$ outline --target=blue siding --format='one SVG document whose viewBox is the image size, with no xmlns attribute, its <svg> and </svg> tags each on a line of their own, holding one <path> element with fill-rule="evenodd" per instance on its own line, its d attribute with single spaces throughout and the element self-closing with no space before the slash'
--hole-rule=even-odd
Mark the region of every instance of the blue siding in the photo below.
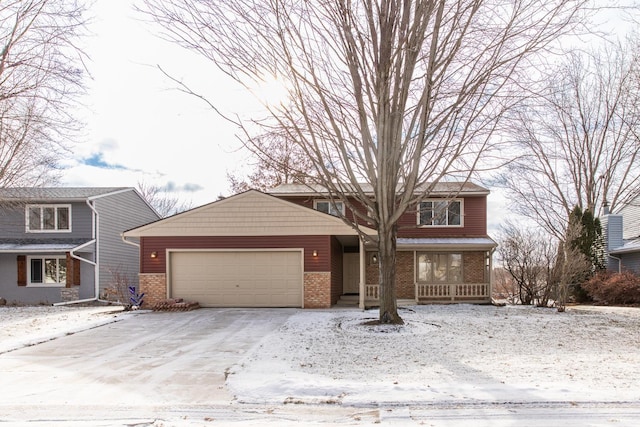
<svg viewBox="0 0 640 427">
<path fill-rule="evenodd" d="M 100 198 L 95 201 L 95 207 L 99 214 L 99 236 L 100 292 L 115 285 L 114 281 L 116 273 L 125 277 L 130 285 L 138 286 L 139 258 L 139 248 L 123 242 L 121 236 L 124 231 L 158 220 L 160 218 L 135 191 L 131 190 Z"/>
</svg>

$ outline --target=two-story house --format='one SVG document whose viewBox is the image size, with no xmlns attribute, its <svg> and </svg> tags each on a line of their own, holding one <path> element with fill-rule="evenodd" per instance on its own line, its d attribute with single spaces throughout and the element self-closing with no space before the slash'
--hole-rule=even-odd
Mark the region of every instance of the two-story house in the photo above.
<svg viewBox="0 0 640 427">
<path fill-rule="evenodd" d="M 124 230 L 158 220 L 159 216 L 134 188 L 4 188 L 0 189 L 0 296 L 9 302 L 27 304 L 52 304 L 64 302 L 97 300 L 112 283 L 114 274 L 127 278 L 131 285 L 137 286 L 139 263 L 139 252 L 137 248 L 123 241 L 121 235 Z"/>
<path fill-rule="evenodd" d="M 640 199 L 624 206 L 615 214 L 609 212 L 608 208 L 605 206 L 604 214 L 600 219 L 603 231 L 603 235 L 605 243 L 606 267 L 610 270 L 616 272 L 621 272 L 626 270 L 631 271 L 638 275 L 640 274 Z"/>
<path fill-rule="evenodd" d="M 354 227 L 335 216 L 335 209 L 346 209 L 340 202 L 331 201 L 320 191 L 297 185 L 285 185 L 274 189 L 268 194 L 252 190 L 125 232 L 124 239 L 140 239 L 140 286 L 148 301 L 176 298 L 199 302 L 202 306 L 283 307 L 328 308 L 344 297 L 354 297 L 360 307 L 376 306 L 379 292 L 377 251 L 372 239 L 363 239 Z M 403 216 L 399 225 L 397 251 L 397 298 L 415 303 L 452 302 L 490 303 L 491 298 L 491 259 L 496 244 L 486 233 L 486 205 L 488 190 L 472 183 L 443 183 L 436 186 L 430 195 Z M 374 238 L 377 232 L 363 224 L 359 231 Z M 354 215 L 344 212 L 348 218 Z"/>
</svg>

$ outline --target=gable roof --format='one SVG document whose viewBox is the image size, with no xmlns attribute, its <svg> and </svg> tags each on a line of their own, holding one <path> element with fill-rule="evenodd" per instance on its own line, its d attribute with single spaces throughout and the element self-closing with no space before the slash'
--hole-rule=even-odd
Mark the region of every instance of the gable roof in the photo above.
<svg viewBox="0 0 640 427">
<path fill-rule="evenodd" d="M 124 237 L 140 237 L 217 236 L 265 236 L 288 235 L 357 235 L 356 231 L 339 218 L 254 190 L 244 192 L 128 231 L 123 232 Z M 375 230 L 364 228 L 365 233 L 375 235 Z"/>
<path fill-rule="evenodd" d="M 8 188 L 0 188 L 0 201 L 14 201 L 37 200 L 60 200 L 71 201 L 86 200 L 94 197 L 103 196 L 122 191 L 132 191 L 134 187 L 10 187 Z"/>
<path fill-rule="evenodd" d="M 438 196 L 473 195 L 489 195 L 489 190 L 474 183 L 468 181 L 464 182 L 446 182 L 442 181 L 435 184 L 429 195 Z M 282 184 L 268 191 L 271 194 L 281 196 L 287 195 L 292 196 L 325 195 L 329 193 L 323 186 L 311 184 L 307 185 L 303 184 Z M 359 184 L 365 194 L 374 195 L 372 184 Z M 422 189 L 432 184 L 428 183 L 423 186 L 417 188 L 418 194 Z M 348 188 L 349 184 L 344 186 Z"/>
</svg>

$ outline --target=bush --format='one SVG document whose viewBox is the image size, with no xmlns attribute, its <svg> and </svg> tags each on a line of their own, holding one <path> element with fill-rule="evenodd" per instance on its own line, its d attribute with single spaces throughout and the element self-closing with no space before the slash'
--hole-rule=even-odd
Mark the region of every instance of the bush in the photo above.
<svg viewBox="0 0 640 427">
<path fill-rule="evenodd" d="M 591 279 L 583 284 L 583 288 L 595 302 L 618 305 L 629 304 L 636 304 L 640 303 L 640 278 L 630 271 L 620 273 L 602 272 L 597 274 Z"/>
</svg>

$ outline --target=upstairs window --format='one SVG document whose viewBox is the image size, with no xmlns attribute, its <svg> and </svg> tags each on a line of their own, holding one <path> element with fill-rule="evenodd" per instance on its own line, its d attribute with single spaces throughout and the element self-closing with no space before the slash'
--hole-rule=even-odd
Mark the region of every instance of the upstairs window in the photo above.
<svg viewBox="0 0 640 427">
<path fill-rule="evenodd" d="M 427 226 L 462 226 L 462 218 L 461 214 L 462 210 L 462 200 L 427 200 L 429 201 L 424 201 L 419 204 L 418 219 L 418 225 Z"/>
<path fill-rule="evenodd" d="M 28 205 L 26 209 L 26 232 L 67 232 L 71 231 L 71 205 Z"/>
<path fill-rule="evenodd" d="M 345 211 L 343 202 L 339 201 L 334 201 L 333 203 L 329 200 L 314 200 L 314 209 L 334 216 L 339 216 L 344 215 Z"/>
</svg>

